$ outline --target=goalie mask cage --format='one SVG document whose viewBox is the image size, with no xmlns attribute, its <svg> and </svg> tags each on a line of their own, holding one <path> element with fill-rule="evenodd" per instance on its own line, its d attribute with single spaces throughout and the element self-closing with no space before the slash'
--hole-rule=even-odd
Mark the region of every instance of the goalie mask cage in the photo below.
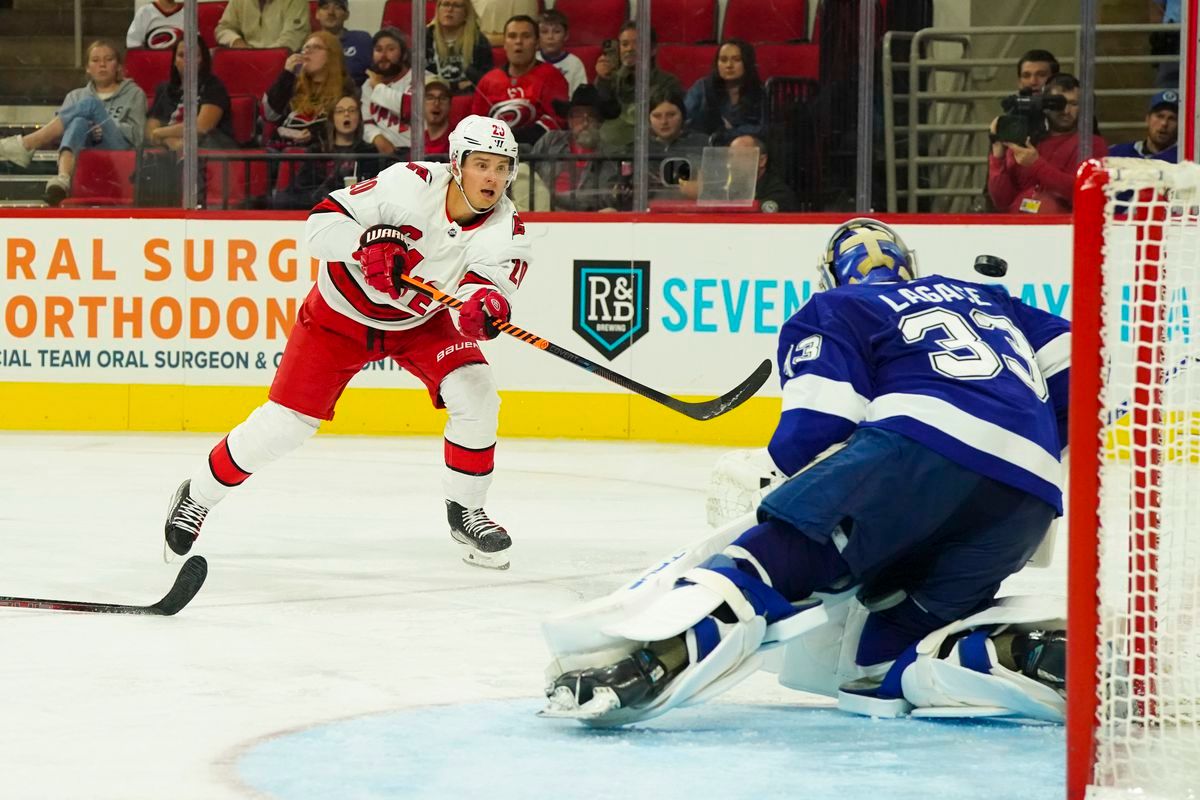
<svg viewBox="0 0 1200 800">
<path fill-rule="evenodd" d="M 1200 798 L 1200 546 L 1200 166 L 1131 159 L 1087 162 L 1080 171 L 1075 198 L 1069 512 L 1068 799 L 1139 798 L 1143 800 Z"/>
</svg>

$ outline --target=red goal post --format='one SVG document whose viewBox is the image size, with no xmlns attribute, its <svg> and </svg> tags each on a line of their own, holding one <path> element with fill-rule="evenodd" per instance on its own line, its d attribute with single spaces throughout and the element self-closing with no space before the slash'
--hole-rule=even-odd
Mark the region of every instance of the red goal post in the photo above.
<svg viewBox="0 0 1200 800">
<path fill-rule="evenodd" d="M 1108 159 L 1086 163 L 1078 176 L 1075 195 L 1070 444 L 1067 775 L 1068 799 L 1200 797 L 1200 313 L 1200 166 L 1133 159 Z"/>
</svg>

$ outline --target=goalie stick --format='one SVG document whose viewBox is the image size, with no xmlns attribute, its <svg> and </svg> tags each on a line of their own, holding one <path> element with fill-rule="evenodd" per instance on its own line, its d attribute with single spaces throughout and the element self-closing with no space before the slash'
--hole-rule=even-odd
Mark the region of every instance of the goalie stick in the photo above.
<svg viewBox="0 0 1200 800">
<path fill-rule="evenodd" d="M 692 402 L 677 399 L 613 371 L 510 323 L 501 323 L 493 320 L 493 324 L 498 330 L 595 374 L 640 395 L 696 420 L 708 420 L 726 413 L 749 399 L 770 377 L 772 370 L 771 360 L 765 360 L 741 383 L 721 396 L 708 401 Z M 402 281 L 413 289 L 432 298 L 441 305 L 458 310 L 462 307 L 463 301 L 408 275 L 402 275 Z"/>
<path fill-rule="evenodd" d="M 143 606 L 0 596 L 0 607 L 7 607 L 84 612 L 168 616 L 172 616 L 184 608 L 198 592 L 206 579 L 207 563 L 203 557 L 197 555 L 189 558 L 183 565 L 172 587 L 164 597 L 153 605 Z"/>
</svg>

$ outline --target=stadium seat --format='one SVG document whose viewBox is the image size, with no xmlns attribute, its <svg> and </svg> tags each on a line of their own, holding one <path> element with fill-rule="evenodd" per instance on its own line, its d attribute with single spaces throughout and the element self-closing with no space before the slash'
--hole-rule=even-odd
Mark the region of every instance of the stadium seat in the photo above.
<svg viewBox="0 0 1200 800">
<path fill-rule="evenodd" d="M 716 52 L 716 46 L 711 44 L 705 45 L 659 45 L 657 52 L 657 63 L 659 68 L 677 76 L 685 93 L 693 83 L 711 71 L 713 59 Z"/>
<path fill-rule="evenodd" d="M 260 207 L 265 204 L 269 183 L 267 164 L 262 160 L 220 160 L 204 159 L 205 184 L 204 205 L 209 209 Z M 266 151 L 207 151 L 205 155 L 220 153 L 242 154 L 251 153 L 262 153 Z"/>
<path fill-rule="evenodd" d="M 582 61 L 589 82 L 595 82 L 595 65 L 602 52 L 602 46 L 598 44 L 580 45 L 569 41 L 567 49 L 570 53 L 578 57 Z"/>
<path fill-rule="evenodd" d="M 136 164 L 136 150 L 105 150 L 88 148 L 80 151 L 72 178 L 71 195 L 63 202 L 62 206 L 132 206 L 134 201 L 134 188 L 132 178 Z"/>
<path fill-rule="evenodd" d="M 232 128 L 235 142 L 241 146 L 249 146 L 254 143 L 257 130 L 259 99 L 247 94 L 230 95 Z"/>
<path fill-rule="evenodd" d="M 716 0 L 654 0 L 651 9 L 651 23 L 660 43 L 692 44 L 715 41 L 718 18 L 718 9 Z"/>
<path fill-rule="evenodd" d="M 319 0 L 309 0 L 309 8 L 310 30 L 315 31 L 321 30 L 316 16 L 319 6 Z"/>
<path fill-rule="evenodd" d="M 797 44 L 759 44 L 755 48 L 759 74 L 764 83 L 769 77 L 778 76 L 817 78 L 819 74 L 819 47 L 815 44 L 799 43 Z"/>
<path fill-rule="evenodd" d="M 767 9 L 760 0 L 728 0 L 721 35 L 723 39 L 740 38 L 753 43 L 762 42 L 780 42 L 807 41 L 807 15 L 806 0 L 771 0 Z"/>
<path fill-rule="evenodd" d="M 124 65 L 125 76 L 135 81 L 147 96 L 148 103 L 152 102 L 158 85 L 169 80 L 170 70 L 174 55 L 174 48 L 167 50 L 155 50 L 144 48 L 131 48 L 126 53 Z"/>
<path fill-rule="evenodd" d="M 582 44 L 599 44 L 608 39 L 615 39 L 621 26 L 629 17 L 629 9 L 627 0 L 557 0 L 554 7 L 566 15 L 569 22 L 569 38 L 570 46 Z"/>
<path fill-rule="evenodd" d="M 388 0 L 384 5 L 381 25 L 395 27 L 407 34 L 411 34 L 411 16 L 413 3 L 409 0 Z M 425 4 L 425 20 L 432 20 L 436 9 L 436 0 L 427 0 Z"/>
<path fill-rule="evenodd" d="M 278 76 L 289 54 L 289 49 L 282 48 L 243 49 L 217 48 L 212 55 L 212 71 L 224 84 L 229 94 L 248 94 L 257 99 L 261 97 Z"/>
<path fill-rule="evenodd" d="M 457 95 L 452 97 L 451 101 L 448 121 L 452 128 L 461 120 L 470 114 L 472 105 L 474 98 L 473 94 Z"/>
<path fill-rule="evenodd" d="M 507 63 L 507 56 L 503 46 L 496 46 L 492 48 L 493 64 L 494 67 L 504 67 Z"/>
<path fill-rule="evenodd" d="M 197 7 L 197 12 L 199 32 L 205 44 L 212 48 L 217 46 L 215 29 L 228 3 L 224 0 L 219 0 L 210 2 L 198 2 Z"/>
</svg>

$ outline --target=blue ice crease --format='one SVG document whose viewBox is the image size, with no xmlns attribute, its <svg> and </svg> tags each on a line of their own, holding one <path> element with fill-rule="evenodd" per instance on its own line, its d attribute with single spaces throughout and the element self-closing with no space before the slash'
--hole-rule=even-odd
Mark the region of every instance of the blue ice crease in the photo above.
<svg viewBox="0 0 1200 800">
<path fill-rule="evenodd" d="M 265 741 L 244 753 L 237 763 L 238 776 L 248 786 L 275 800 L 398 798 L 589 798 L 680 800 L 787 798 L 791 800 L 928 800 L 933 797 L 961 800 L 1008 798 L 1059 800 L 1064 794 L 1065 743 L 1063 727 L 994 721 L 876 720 L 854 717 L 829 709 L 796 706 L 712 704 L 677 711 L 640 726 L 616 730 L 591 730 L 569 721 L 536 719 L 541 700 L 525 699 L 418 708 L 330 723 Z"/>
</svg>

